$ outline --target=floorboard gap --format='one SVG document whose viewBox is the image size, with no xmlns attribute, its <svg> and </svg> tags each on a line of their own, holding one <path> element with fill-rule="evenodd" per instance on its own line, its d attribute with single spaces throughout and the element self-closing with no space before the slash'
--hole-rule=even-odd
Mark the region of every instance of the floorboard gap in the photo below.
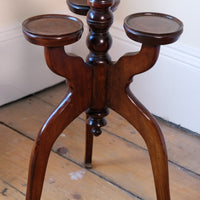
<svg viewBox="0 0 200 200">
<path fill-rule="evenodd" d="M 0 179 L 3 183 L 7 185 L 18 192 L 24 196 L 25 196 L 25 193 L 24 193 L 18 189 L 14 186 L 10 184 L 6 181 L 0 178 Z M 5 191 L 0 192 L 3 193 Z M 2 193 L 2 195 L 3 195 L 3 194 Z"/>
</svg>

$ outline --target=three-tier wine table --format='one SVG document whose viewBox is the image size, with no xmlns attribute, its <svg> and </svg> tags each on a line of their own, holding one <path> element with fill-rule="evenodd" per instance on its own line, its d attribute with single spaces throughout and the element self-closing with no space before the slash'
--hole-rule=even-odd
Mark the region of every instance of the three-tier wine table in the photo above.
<svg viewBox="0 0 200 200">
<path fill-rule="evenodd" d="M 32 152 L 30 161 L 26 200 L 40 200 L 45 173 L 51 148 L 55 141 L 65 128 L 82 112 L 86 112 L 86 138 L 85 167 L 91 168 L 92 158 L 93 136 L 98 136 L 102 133 L 101 127 L 106 125 L 105 117 L 109 114 L 109 107 L 122 116 L 136 128 L 143 138 L 148 148 L 153 172 L 157 198 L 159 200 L 170 200 L 168 169 L 168 161 L 165 143 L 162 133 L 155 119 L 150 113 L 136 98 L 128 88 L 133 76 L 148 70 L 153 66 L 158 58 L 159 54 L 160 45 L 170 44 L 176 41 L 183 31 L 183 23 L 175 17 L 159 13 L 138 13 L 127 16 L 124 21 L 124 28 L 128 37 L 132 40 L 142 43 L 140 51 L 126 54 L 114 63 L 108 53 L 112 43 L 112 39 L 109 30 L 113 22 L 113 13 L 121 0 L 66 0 L 70 10 L 77 14 L 87 15 L 87 21 L 89 28 L 89 33 L 87 39 L 87 46 L 90 52 L 86 59 L 66 53 L 64 49 L 64 45 L 69 45 L 79 40 L 83 31 L 83 23 L 78 19 L 73 16 L 53 14 L 36 16 L 25 20 L 23 23 L 23 32 L 27 40 L 32 43 L 43 46 L 47 65 L 55 73 L 68 79 L 69 88 L 64 99 L 47 120 L 42 127 L 35 141 Z"/>
</svg>

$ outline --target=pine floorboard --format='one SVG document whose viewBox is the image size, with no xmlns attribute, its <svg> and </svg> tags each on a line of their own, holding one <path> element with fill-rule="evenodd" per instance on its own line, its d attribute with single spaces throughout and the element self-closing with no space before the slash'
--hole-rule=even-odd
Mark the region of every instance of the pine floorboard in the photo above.
<svg viewBox="0 0 200 200">
<path fill-rule="evenodd" d="M 112 199 L 119 200 L 133 199 L 152 200 L 156 199 L 150 162 L 146 146 L 139 134 L 127 121 L 113 111 L 112 110 L 107 118 L 109 124 L 103 128 L 103 135 L 94 139 L 93 167 L 90 171 L 83 168 L 85 137 L 84 133 L 85 127 L 85 114 L 82 114 L 66 128 L 57 140 L 53 147 L 49 162 L 42 196 L 42 200 L 75 200 L 79 199 L 90 200 Z M 17 200 L 25 198 L 27 176 L 29 157 L 33 142 L 41 126 L 65 95 L 66 87 L 64 83 L 56 86 L 13 103 L 0 107 L 0 200 Z M 185 132 L 159 120 L 159 123 L 164 134 L 168 151 L 170 178 L 170 185 L 172 200 L 200 200 L 200 138 L 191 134 Z"/>
</svg>

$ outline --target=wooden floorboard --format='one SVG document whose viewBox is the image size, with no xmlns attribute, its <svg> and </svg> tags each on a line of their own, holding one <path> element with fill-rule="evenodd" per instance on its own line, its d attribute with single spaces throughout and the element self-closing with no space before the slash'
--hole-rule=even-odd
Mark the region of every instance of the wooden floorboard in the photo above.
<svg viewBox="0 0 200 200">
<path fill-rule="evenodd" d="M 85 170 L 82 165 L 84 157 L 84 132 L 85 126 L 84 122 L 85 114 L 81 115 L 75 120 L 65 129 L 54 145 L 50 160 L 42 199 L 46 200 L 53 199 L 65 200 L 68 199 L 84 199 L 88 200 L 99 199 L 139 199 L 152 200 L 156 199 L 151 168 L 148 153 L 145 145 L 142 139 L 135 129 L 128 124 L 129 123 L 120 116 L 112 111 L 108 118 L 108 125 L 103 128 L 103 134 L 94 141 L 93 170 Z M 5 152 L 0 154 L 0 199 L 23 199 L 26 187 L 28 163 L 31 148 L 35 137 L 41 126 L 58 103 L 65 96 L 66 88 L 64 84 L 61 84 L 48 90 L 0 108 L 0 133 L 1 137 L 0 152 Z M 190 135 L 163 122 L 159 121 L 165 137 L 169 156 L 170 182 L 172 200 L 200 200 L 200 138 Z M 80 173 L 83 178 L 77 181 L 70 180 L 70 173 Z"/>
<path fill-rule="evenodd" d="M 16 188 L 5 181 L 0 179 L 0 199 L 3 200 L 18 200 L 23 199 L 25 198 L 25 194 L 20 191 Z"/>
<path fill-rule="evenodd" d="M 67 199 L 94 199 L 105 200 L 105 195 L 110 199 L 138 199 L 121 189 L 110 183 L 104 179 L 97 176 L 93 173 L 74 163 L 57 155 L 56 153 L 52 152 L 50 158 L 46 176 L 45 181 L 42 200 L 43 199 L 53 200 L 57 199 L 62 200 Z M 0 152 L 5 151 L 5 154 L 1 154 L 0 159 L 0 177 L 5 181 L 22 193 L 19 194 L 25 193 L 27 177 L 28 164 L 28 160 L 33 142 L 27 138 L 22 135 L 11 130 L 1 124 L 0 129 L 0 135 L 1 139 L 0 144 Z M 7 191 L 2 193 L 6 193 L 11 189 L 7 189 Z M 5 189 L 1 190 L 5 191 Z"/>
</svg>

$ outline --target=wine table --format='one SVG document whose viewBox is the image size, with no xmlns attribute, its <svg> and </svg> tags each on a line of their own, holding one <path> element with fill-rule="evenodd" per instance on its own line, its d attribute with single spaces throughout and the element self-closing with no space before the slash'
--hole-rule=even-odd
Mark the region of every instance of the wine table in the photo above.
<svg viewBox="0 0 200 200">
<path fill-rule="evenodd" d="M 86 125 L 85 167 L 92 168 L 92 158 L 93 136 L 98 136 L 102 133 L 101 128 L 106 125 L 106 121 L 105 117 L 109 114 L 109 108 L 113 109 L 134 126 L 144 139 L 148 149 L 152 166 L 157 197 L 157 200 L 170 200 L 168 169 L 168 161 L 165 143 L 162 133 L 155 119 L 150 113 L 136 98 L 132 93 L 129 88 L 133 76 L 144 72 L 152 68 L 159 56 L 160 45 L 170 44 L 176 41 L 183 31 L 183 25 L 181 21 L 174 17 L 169 15 L 158 13 L 138 13 L 127 16 L 124 21 L 124 28 L 128 37 L 132 40 L 142 43 L 140 51 L 126 54 L 114 63 L 108 53 L 112 43 L 112 39 L 109 30 L 113 22 L 113 13 L 120 2 L 119 0 L 66 0 L 70 10 L 77 14 L 83 15 L 87 15 L 87 21 L 89 28 L 89 34 L 87 38 L 87 46 L 90 52 L 85 61 L 81 57 L 68 54 L 64 49 L 64 45 L 69 45 L 79 40 L 83 31 L 83 23 L 78 19 L 73 16 L 53 14 L 36 16 L 26 19 L 23 23 L 23 32 L 27 40 L 32 43 L 39 45 L 44 46 L 45 57 L 48 67 L 55 73 L 66 78 L 68 81 L 69 87 L 66 96 L 60 104 L 49 117 L 42 127 L 35 141 L 32 152 L 30 161 L 26 200 L 40 200 L 47 165 L 50 152 L 55 141 L 65 128 L 77 117 L 83 112 L 87 114 Z"/>
</svg>

